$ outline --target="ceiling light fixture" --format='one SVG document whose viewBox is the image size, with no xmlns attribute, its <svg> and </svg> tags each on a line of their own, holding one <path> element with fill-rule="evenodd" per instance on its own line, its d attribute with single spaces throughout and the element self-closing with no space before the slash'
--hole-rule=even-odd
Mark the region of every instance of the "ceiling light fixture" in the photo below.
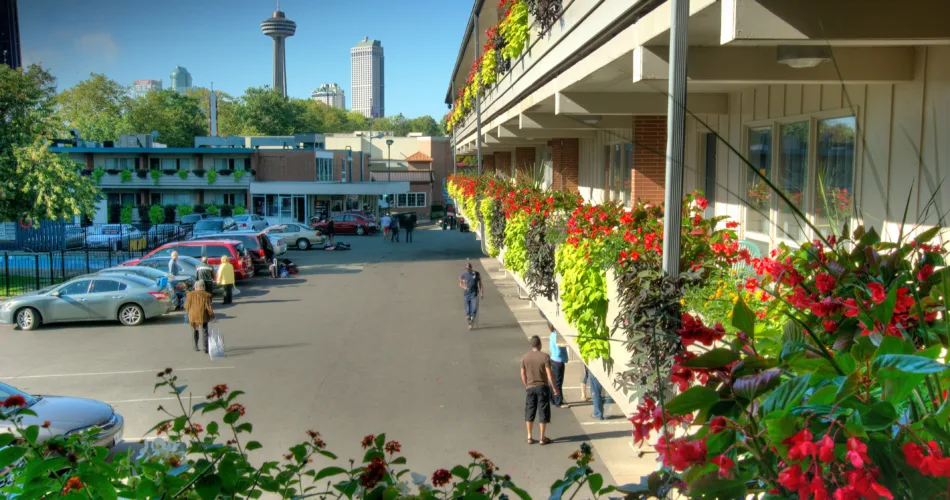
<svg viewBox="0 0 950 500">
<path fill-rule="evenodd" d="M 574 117 L 579 121 L 586 124 L 590 125 L 594 125 L 602 120 L 602 116 L 598 115 L 582 115 Z"/>
<path fill-rule="evenodd" d="M 816 67 L 822 63 L 830 61 L 832 56 L 830 47 L 826 46 L 821 46 L 798 45 L 794 46 L 777 46 L 777 62 L 788 65 L 789 67 L 799 69 Z"/>
</svg>

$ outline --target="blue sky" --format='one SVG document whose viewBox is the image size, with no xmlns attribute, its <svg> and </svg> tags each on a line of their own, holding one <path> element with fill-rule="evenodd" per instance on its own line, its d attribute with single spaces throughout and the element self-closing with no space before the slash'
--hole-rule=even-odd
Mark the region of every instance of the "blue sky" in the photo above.
<svg viewBox="0 0 950 500">
<path fill-rule="evenodd" d="M 170 73 L 176 65 L 184 65 L 192 75 L 194 85 L 216 88 L 238 96 L 249 87 L 272 83 L 272 41 L 260 32 L 260 22 L 275 10 L 275 0 L 83 0 L 19 0 L 21 42 L 25 63 L 41 62 L 57 77 L 60 90 L 88 77 L 89 72 L 102 73 L 126 86 L 136 79 L 161 79 L 168 86 Z M 312 89 L 325 82 L 337 82 L 343 87 L 350 107 L 350 48 L 365 36 L 381 40 L 385 51 L 386 115 L 404 114 L 410 118 L 428 113 L 438 120 L 448 111 L 443 101 L 472 0 L 281 0 L 281 10 L 298 25 L 295 36 L 287 40 L 288 95 L 308 98 Z"/>
</svg>

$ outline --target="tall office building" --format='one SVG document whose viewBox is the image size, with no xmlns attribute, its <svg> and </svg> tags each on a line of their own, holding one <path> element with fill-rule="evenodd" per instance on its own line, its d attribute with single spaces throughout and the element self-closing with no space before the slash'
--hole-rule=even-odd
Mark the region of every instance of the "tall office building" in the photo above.
<svg viewBox="0 0 950 500">
<path fill-rule="evenodd" d="M 131 94 L 133 98 L 137 98 L 145 96 L 148 92 L 155 91 L 160 91 L 163 87 L 162 80 L 156 80 L 146 79 L 144 80 L 135 80 L 131 89 Z"/>
<path fill-rule="evenodd" d="M 330 83 L 328 84 L 324 84 L 312 91 L 312 99 L 322 102 L 330 106 L 346 110 L 344 89 L 335 83 Z"/>
<path fill-rule="evenodd" d="M 364 38 L 351 49 L 351 106 L 354 111 L 358 111 L 368 117 L 380 117 L 385 116 L 384 77 L 384 52 L 380 41 Z"/>
<path fill-rule="evenodd" d="M 170 76 L 170 90 L 180 93 L 184 93 L 192 89 L 192 78 L 187 69 L 181 66 L 176 66 Z"/>
<path fill-rule="evenodd" d="M 272 17 L 264 20 L 261 24 L 262 32 L 273 39 L 273 88 L 279 90 L 283 96 L 287 96 L 286 70 L 285 45 L 285 39 L 295 34 L 296 26 L 295 22 L 285 17 L 284 12 L 280 11 L 278 0 L 277 9 L 273 14 Z"/>
<path fill-rule="evenodd" d="M 0 64 L 4 64 L 14 69 L 19 68 L 22 64 L 18 25 L 18 21 L 17 0 L 0 0 Z"/>
</svg>

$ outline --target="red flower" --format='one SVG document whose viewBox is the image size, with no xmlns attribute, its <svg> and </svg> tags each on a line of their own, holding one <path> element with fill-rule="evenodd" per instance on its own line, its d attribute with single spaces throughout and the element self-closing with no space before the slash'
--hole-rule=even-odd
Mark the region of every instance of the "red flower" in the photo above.
<svg viewBox="0 0 950 500">
<path fill-rule="evenodd" d="M 705 210 L 708 206 L 708 201 L 706 198 L 702 197 L 696 197 L 695 201 L 697 205 L 700 210 Z"/>
<path fill-rule="evenodd" d="M 401 451 L 401 444 L 397 441 L 393 440 L 385 443 L 385 451 L 391 455 L 397 453 Z"/>
<path fill-rule="evenodd" d="M 886 298 L 886 293 L 882 284 L 875 282 L 870 282 L 867 286 L 871 293 L 871 297 L 872 301 L 876 304 L 881 304 Z"/>
<path fill-rule="evenodd" d="M 834 289 L 836 284 L 836 280 L 829 274 L 825 273 L 819 273 L 816 277 L 815 285 L 820 293 L 825 294 L 832 292 Z"/>
<path fill-rule="evenodd" d="M 246 411 L 246 408 L 242 405 L 238 403 L 233 403 L 226 409 L 227 413 L 235 412 L 239 412 L 240 416 L 244 416 Z"/>
<path fill-rule="evenodd" d="M 692 465 L 704 463 L 706 458 L 706 444 L 705 440 L 689 441 L 685 439 L 673 440 L 667 447 L 665 437 L 660 437 L 655 447 L 665 466 L 671 466 L 678 471 L 683 471 Z"/>
<path fill-rule="evenodd" d="M 51 422 L 47 420 L 43 422 L 42 427 L 43 428 L 49 428 L 51 424 Z"/>
<path fill-rule="evenodd" d="M 833 320 L 828 319 L 823 321 L 822 324 L 825 332 L 830 333 L 834 333 L 838 328 L 838 323 Z"/>
<path fill-rule="evenodd" d="M 707 327 L 698 320 L 688 314 L 684 313 L 681 317 L 682 323 L 682 328 L 678 330 L 684 346 L 689 346 L 696 342 L 702 343 L 703 345 L 712 346 L 714 342 L 723 338 L 725 334 L 722 325 L 717 323 L 714 328 Z"/>
<path fill-rule="evenodd" d="M 788 459 L 792 461 L 796 461 L 811 457 L 815 457 L 818 452 L 817 446 L 812 442 L 813 436 L 807 428 L 803 430 L 791 437 L 785 440 L 784 443 L 789 445 Z"/>
<path fill-rule="evenodd" d="M 370 490 L 385 478 L 386 472 L 386 466 L 382 459 L 378 457 L 374 457 L 370 463 L 364 469 L 360 477 L 360 483 L 363 488 Z"/>
<path fill-rule="evenodd" d="M 728 427 L 728 423 L 726 419 L 721 416 L 717 416 L 711 420 L 709 424 L 711 434 L 717 434 L 723 431 Z"/>
<path fill-rule="evenodd" d="M 811 488 L 811 492 L 814 496 L 814 500 L 828 500 L 831 498 L 828 493 L 824 481 L 821 476 L 816 474 L 812 479 L 810 486 Z"/>
<path fill-rule="evenodd" d="M 72 491 L 80 491 L 85 487 L 79 477 L 74 477 L 69 478 L 61 491 L 64 496 Z"/>
<path fill-rule="evenodd" d="M 15 394 L 8 397 L 3 401 L 2 406 L 6 409 L 16 407 L 25 407 L 27 403 L 23 395 Z"/>
<path fill-rule="evenodd" d="M 919 271 L 917 275 L 917 280 L 920 282 L 925 282 L 933 275 L 934 269 L 931 264 L 924 264 Z"/>
<path fill-rule="evenodd" d="M 220 384 L 213 387 L 211 394 L 207 395 L 207 399 L 218 399 L 224 396 L 228 391 L 228 386 L 225 384 Z"/>
<path fill-rule="evenodd" d="M 730 221 L 726 223 L 726 228 L 731 229 L 733 229 L 738 228 L 739 224 L 739 223 L 734 221 Z"/>
<path fill-rule="evenodd" d="M 365 436 L 362 441 L 362 448 L 365 449 L 374 445 L 375 436 L 371 434 Z"/>
<path fill-rule="evenodd" d="M 822 462 L 829 463 L 834 461 L 836 457 L 835 455 L 834 442 L 830 435 L 826 434 L 818 443 L 819 447 L 818 457 Z"/>
<path fill-rule="evenodd" d="M 793 491 L 797 491 L 801 487 L 808 484 L 806 480 L 799 464 L 795 464 L 790 467 L 783 470 L 779 473 L 778 483 L 787 489 Z"/>
<path fill-rule="evenodd" d="M 907 312 L 916 302 L 912 296 L 908 295 L 909 289 L 901 286 L 897 291 L 895 306 L 895 313 L 899 314 Z"/>
<path fill-rule="evenodd" d="M 870 463 L 870 459 L 867 454 L 867 446 L 857 438 L 852 437 L 847 440 L 847 449 L 846 458 L 854 467 L 859 469 L 864 467 L 864 465 Z"/>
<path fill-rule="evenodd" d="M 735 465 L 734 461 L 726 455 L 721 455 L 710 461 L 719 466 L 718 475 L 723 478 L 730 477 L 731 471 Z"/>
<path fill-rule="evenodd" d="M 936 442 L 930 441 L 926 449 L 930 455 L 924 455 L 924 448 L 912 442 L 905 443 L 902 448 L 906 460 L 909 465 L 919 470 L 922 475 L 929 476 L 950 478 L 950 459 L 944 457 L 939 447 Z"/>
<path fill-rule="evenodd" d="M 451 472 L 445 469 L 439 469 L 433 473 L 432 482 L 435 487 L 441 487 L 449 483 L 451 479 Z"/>
<path fill-rule="evenodd" d="M 469 451 L 469 455 L 475 460 L 479 460 L 485 456 L 481 453 L 477 451 Z"/>
<path fill-rule="evenodd" d="M 856 301 L 852 298 L 848 298 L 843 302 L 844 310 L 845 308 L 844 315 L 847 317 L 857 317 L 860 312 Z"/>
</svg>

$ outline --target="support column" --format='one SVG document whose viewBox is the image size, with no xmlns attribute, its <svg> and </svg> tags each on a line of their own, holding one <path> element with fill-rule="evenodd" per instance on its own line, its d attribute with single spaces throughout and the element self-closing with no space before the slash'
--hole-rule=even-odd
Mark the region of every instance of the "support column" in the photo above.
<svg viewBox="0 0 950 500">
<path fill-rule="evenodd" d="M 481 105 L 481 86 L 479 86 L 479 90 L 476 94 L 475 98 L 476 112 L 476 138 L 477 160 L 477 174 L 482 175 L 482 164 L 483 160 L 482 149 Z M 474 26 L 473 33 L 474 40 L 473 51 L 476 55 L 480 46 L 479 37 L 478 14 L 475 12 L 473 19 Z M 480 78 L 477 74 L 475 78 Z"/>
<path fill-rule="evenodd" d="M 689 0 L 670 0 L 671 16 L 669 71 L 668 111 L 666 161 L 663 266 L 664 272 L 671 277 L 678 277 L 680 264 L 683 181 L 685 150 L 685 131 L 687 96 L 687 69 Z"/>
<path fill-rule="evenodd" d="M 579 193 L 578 183 L 579 165 L 579 139 L 573 138 L 566 138 L 562 139 L 553 139 L 548 143 L 552 148 L 553 178 L 553 188 L 566 190 Z"/>
</svg>

